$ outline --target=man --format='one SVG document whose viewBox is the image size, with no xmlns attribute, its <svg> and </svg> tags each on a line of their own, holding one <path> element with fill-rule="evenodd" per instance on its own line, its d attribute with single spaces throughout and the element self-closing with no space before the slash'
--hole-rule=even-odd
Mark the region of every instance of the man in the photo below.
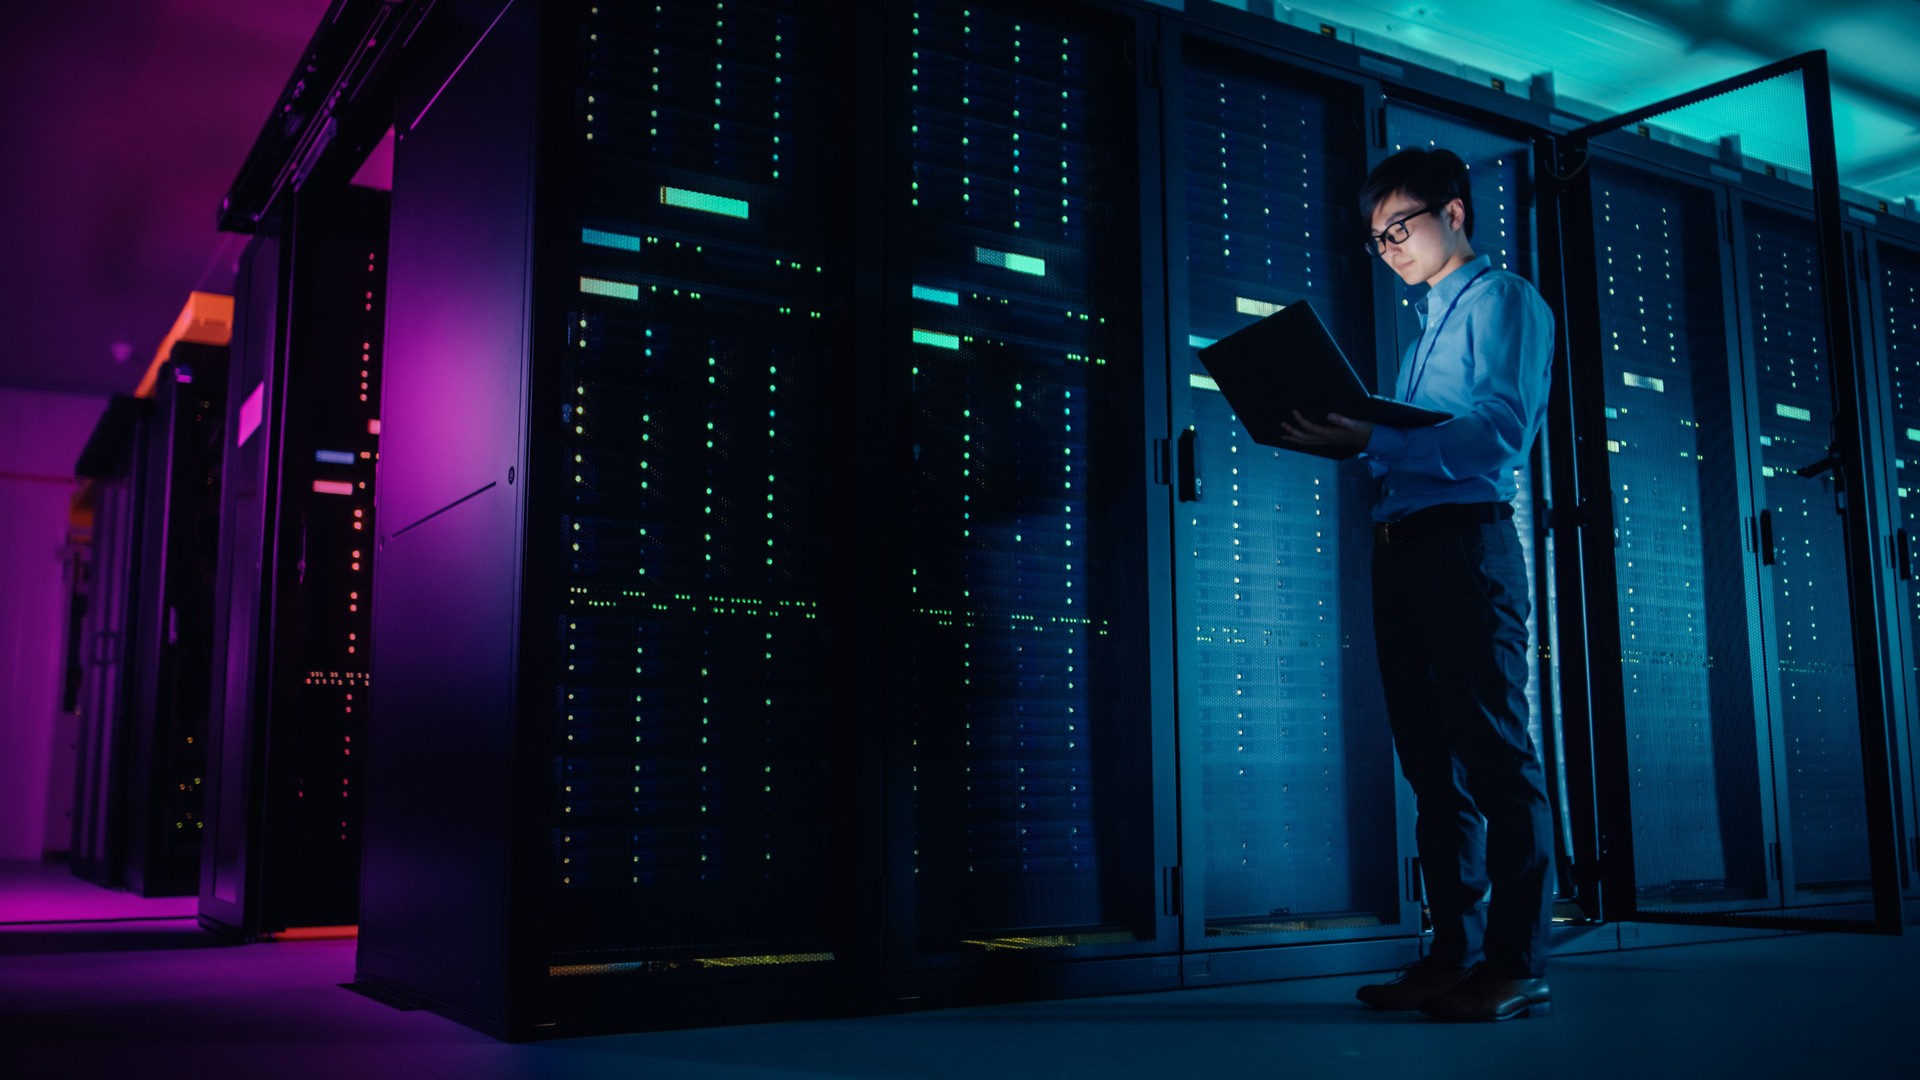
<svg viewBox="0 0 1920 1080">
<path fill-rule="evenodd" d="M 1361 192 L 1362 211 L 1372 225 L 1367 247 L 1408 283 L 1430 286 L 1419 307 L 1424 333 L 1404 357 L 1396 384 L 1399 399 L 1453 415 L 1433 427 L 1401 429 L 1335 415 L 1317 421 L 1296 413 L 1286 435 L 1303 444 L 1359 450 L 1381 486 L 1373 564 L 1375 634 L 1389 718 L 1402 768 L 1417 798 L 1416 836 L 1433 930 L 1432 950 L 1393 982 L 1361 987 L 1359 1000 L 1381 1009 L 1418 1009 L 1438 1019 L 1491 1021 L 1548 1013 L 1551 997 L 1545 974 L 1552 886 L 1549 811 L 1540 759 L 1527 731 L 1527 583 L 1512 517 L 1513 469 L 1524 461 L 1542 424 L 1553 348 L 1553 316 L 1530 283 L 1477 257 L 1471 245 L 1474 218 L 1467 168 L 1450 151 L 1414 149 L 1393 154 L 1372 171 Z"/>
</svg>

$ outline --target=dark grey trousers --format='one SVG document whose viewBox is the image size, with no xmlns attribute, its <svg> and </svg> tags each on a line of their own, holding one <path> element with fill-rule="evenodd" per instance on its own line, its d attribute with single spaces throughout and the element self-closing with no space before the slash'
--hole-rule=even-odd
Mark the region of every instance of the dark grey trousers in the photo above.
<svg viewBox="0 0 1920 1080">
<path fill-rule="evenodd" d="M 1536 977 L 1545 974 L 1553 893 L 1551 821 L 1540 757 L 1527 731 L 1527 581 L 1515 527 L 1510 520 L 1440 527 L 1376 546 L 1373 563 L 1375 634 L 1391 729 L 1402 769 L 1417 798 L 1416 839 L 1434 933 L 1432 956 L 1462 966 L 1485 960 L 1489 970 L 1505 977 Z M 1491 886 L 1491 904 L 1480 903 Z"/>
</svg>

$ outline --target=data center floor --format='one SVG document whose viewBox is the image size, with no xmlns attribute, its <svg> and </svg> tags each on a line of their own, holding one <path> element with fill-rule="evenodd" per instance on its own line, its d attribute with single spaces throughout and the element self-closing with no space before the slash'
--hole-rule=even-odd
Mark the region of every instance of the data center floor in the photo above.
<svg viewBox="0 0 1920 1080">
<path fill-rule="evenodd" d="M 1413 1014 L 1375 1014 L 1354 1003 L 1355 976 L 857 1018 L 504 1044 L 428 1012 L 398 1010 L 340 986 L 353 978 L 353 940 L 283 941 L 235 947 L 217 946 L 188 919 L 148 918 L 138 922 L 0 925 L 0 1061 L 8 1078 L 222 1076 L 315 1078 L 720 1077 L 831 1076 L 870 1077 L 1182 1076 L 1405 1077 L 1864 1077 L 1901 1075 L 1912 1054 L 1913 976 L 1920 967 L 1920 932 L 1897 939 L 1846 935 L 1799 935 L 1558 957 L 1554 969 L 1554 1016 L 1495 1025 L 1440 1025 Z"/>
</svg>

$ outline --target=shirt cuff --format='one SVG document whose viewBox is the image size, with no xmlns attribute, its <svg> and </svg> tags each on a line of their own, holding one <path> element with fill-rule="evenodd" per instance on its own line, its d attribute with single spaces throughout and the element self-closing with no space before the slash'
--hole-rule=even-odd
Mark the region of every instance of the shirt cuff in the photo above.
<svg viewBox="0 0 1920 1080">
<path fill-rule="evenodd" d="M 1362 452 L 1370 457 L 1391 459 L 1399 456 L 1403 453 L 1407 437 L 1405 430 L 1375 422 L 1368 442 Z"/>
</svg>

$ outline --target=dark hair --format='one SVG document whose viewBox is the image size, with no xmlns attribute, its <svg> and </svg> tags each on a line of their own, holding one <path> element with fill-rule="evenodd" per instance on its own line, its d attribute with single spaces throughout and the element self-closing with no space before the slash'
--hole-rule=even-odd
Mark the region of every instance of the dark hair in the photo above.
<svg viewBox="0 0 1920 1080">
<path fill-rule="evenodd" d="M 1389 156 L 1371 171 L 1360 190 L 1362 220 L 1370 222 L 1376 206 L 1396 192 L 1402 192 L 1426 205 L 1438 209 L 1456 197 L 1462 201 L 1464 210 L 1464 230 L 1470 240 L 1473 234 L 1474 214 L 1468 170 L 1461 158 L 1450 150 L 1409 147 Z"/>
</svg>

